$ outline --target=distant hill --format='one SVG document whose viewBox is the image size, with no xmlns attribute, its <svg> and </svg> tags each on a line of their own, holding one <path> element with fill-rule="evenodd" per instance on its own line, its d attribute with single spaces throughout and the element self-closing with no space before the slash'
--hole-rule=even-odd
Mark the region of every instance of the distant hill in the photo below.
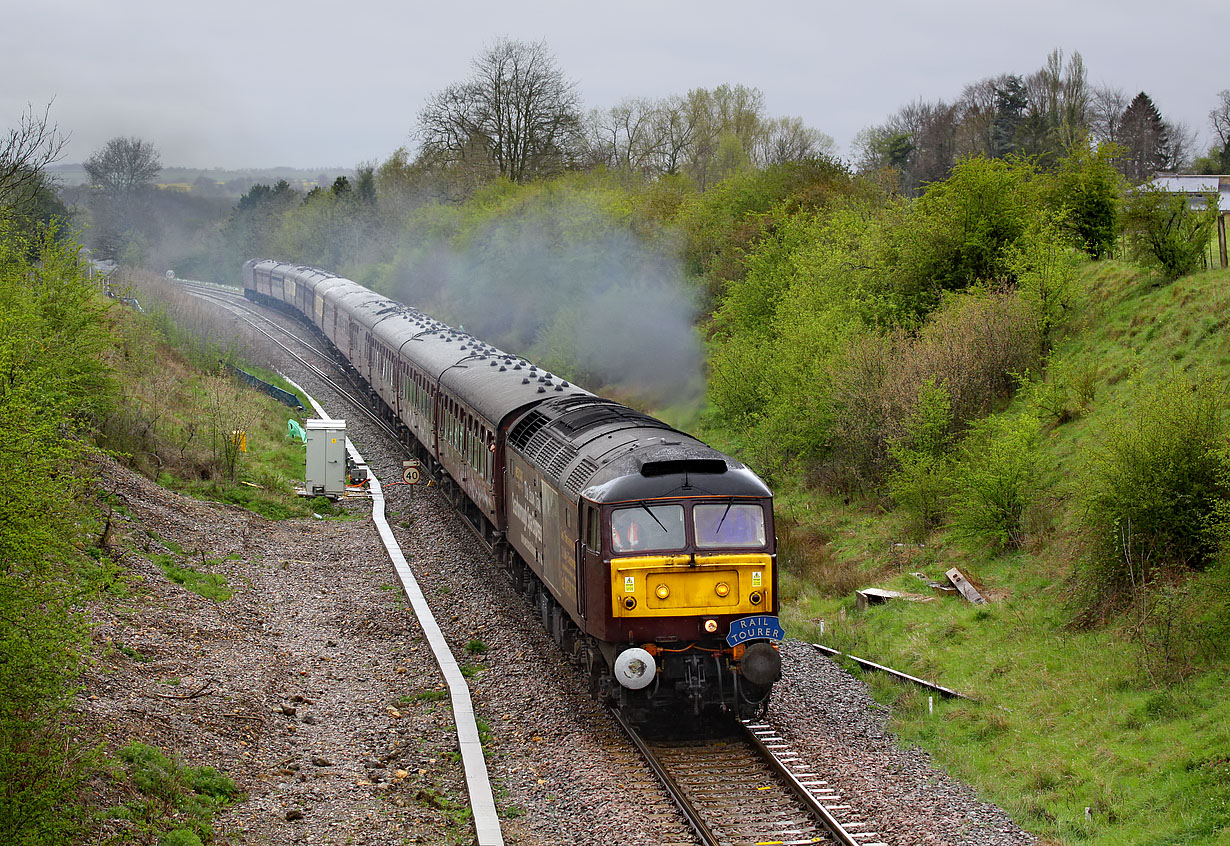
<svg viewBox="0 0 1230 846">
<path fill-rule="evenodd" d="M 337 168 L 307 169 L 284 167 L 253 169 L 190 168 L 172 166 L 163 168 L 158 184 L 165 188 L 175 188 L 207 196 L 239 198 L 255 184 L 273 184 L 282 179 L 301 192 L 317 186 L 329 187 L 338 176 L 354 177 L 354 170 Z M 88 178 L 81 163 L 51 165 L 47 170 L 62 186 L 71 187 L 87 184 Z"/>
</svg>

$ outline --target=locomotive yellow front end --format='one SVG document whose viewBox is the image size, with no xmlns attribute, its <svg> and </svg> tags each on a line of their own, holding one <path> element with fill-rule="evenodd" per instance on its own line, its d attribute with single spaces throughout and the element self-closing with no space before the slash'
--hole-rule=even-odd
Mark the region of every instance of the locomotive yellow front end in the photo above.
<svg viewBox="0 0 1230 846">
<path fill-rule="evenodd" d="M 781 665 L 775 642 L 784 636 L 776 615 L 778 607 L 770 499 L 732 497 L 686 497 L 618 503 L 608 512 L 610 627 L 632 646 L 616 657 L 614 678 L 623 687 L 663 701 L 685 697 L 697 708 L 715 705 L 746 714 L 766 702 L 772 684 L 780 678 Z"/>
</svg>

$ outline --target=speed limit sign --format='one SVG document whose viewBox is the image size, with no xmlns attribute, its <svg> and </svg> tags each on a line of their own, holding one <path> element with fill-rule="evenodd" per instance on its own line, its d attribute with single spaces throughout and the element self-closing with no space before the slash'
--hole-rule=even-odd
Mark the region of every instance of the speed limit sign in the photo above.
<svg viewBox="0 0 1230 846">
<path fill-rule="evenodd" d="M 403 460 L 403 479 L 406 484 L 411 485 L 417 485 L 421 478 L 421 466 L 419 461 L 411 459 L 409 460 Z"/>
</svg>

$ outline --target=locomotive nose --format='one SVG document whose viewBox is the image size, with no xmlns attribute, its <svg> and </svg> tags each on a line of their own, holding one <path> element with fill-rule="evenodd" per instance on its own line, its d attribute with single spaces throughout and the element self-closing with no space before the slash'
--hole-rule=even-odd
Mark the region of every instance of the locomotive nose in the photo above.
<svg viewBox="0 0 1230 846">
<path fill-rule="evenodd" d="M 767 687 L 781 679 L 781 659 L 778 650 L 768 643 L 761 642 L 750 645 L 744 654 L 740 664 L 744 676 L 747 680 L 760 687 Z"/>
</svg>

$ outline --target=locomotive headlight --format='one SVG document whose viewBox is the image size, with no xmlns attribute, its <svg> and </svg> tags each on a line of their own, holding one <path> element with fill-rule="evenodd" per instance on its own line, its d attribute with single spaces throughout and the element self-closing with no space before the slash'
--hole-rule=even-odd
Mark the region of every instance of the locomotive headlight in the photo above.
<svg viewBox="0 0 1230 846">
<path fill-rule="evenodd" d="M 724 582 L 719 582 L 715 587 L 716 594 L 720 597 L 724 597 L 728 596 L 730 592 L 730 588 L 728 584 Z"/>
<path fill-rule="evenodd" d="M 706 632 L 712 634 L 716 632 L 718 628 L 718 622 L 714 619 L 706 619 L 703 626 Z"/>
<path fill-rule="evenodd" d="M 670 594 L 669 586 L 661 584 L 656 587 L 655 593 L 658 599 L 663 600 L 667 599 Z"/>
</svg>

